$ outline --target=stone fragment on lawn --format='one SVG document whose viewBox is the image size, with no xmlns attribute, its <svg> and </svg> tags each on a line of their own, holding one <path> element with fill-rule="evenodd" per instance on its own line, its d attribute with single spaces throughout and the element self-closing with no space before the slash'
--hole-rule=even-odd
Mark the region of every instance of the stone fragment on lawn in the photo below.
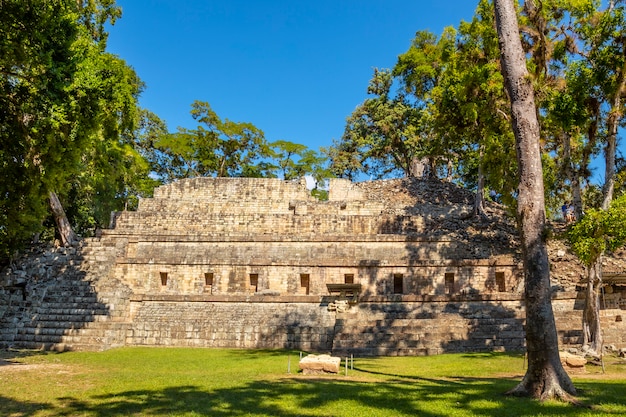
<svg viewBox="0 0 626 417">
<path fill-rule="evenodd" d="M 340 368 L 341 358 L 339 357 L 333 357 L 326 354 L 320 355 L 309 355 L 302 358 L 299 363 L 299 366 L 305 375 L 309 374 L 338 373 Z"/>
<path fill-rule="evenodd" d="M 562 364 L 568 368 L 576 368 L 580 369 L 585 367 L 587 361 L 584 357 L 570 353 L 566 352 L 560 352 L 560 356 Z"/>
</svg>

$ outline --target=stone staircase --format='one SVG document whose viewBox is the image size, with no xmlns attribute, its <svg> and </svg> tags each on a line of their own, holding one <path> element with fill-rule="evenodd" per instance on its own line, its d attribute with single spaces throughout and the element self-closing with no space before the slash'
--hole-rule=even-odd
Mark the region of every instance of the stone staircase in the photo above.
<svg viewBox="0 0 626 417">
<path fill-rule="evenodd" d="M 130 290 L 110 275 L 116 256 L 115 241 L 104 239 L 84 239 L 80 248 L 58 248 L 31 255 L 27 262 L 20 262 L 21 270 L 7 272 L 1 281 L 0 294 L 7 302 L 0 312 L 0 346 L 15 348 L 57 350 L 102 350 L 124 344 L 128 323 L 129 300 Z"/>
<path fill-rule="evenodd" d="M 360 303 L 345 312 L 337 313 L 332 350 L 333 355 L 344 357 L 352 354 L 356 356 L 404 356 L 427 355 L 455 352 L 523 351 L 524 347 L 523 319 L 515 308 L 496 304 L 464 302 L 460 303 L 446 302 L 424 304 L 426 303 Z"/>
</svg>

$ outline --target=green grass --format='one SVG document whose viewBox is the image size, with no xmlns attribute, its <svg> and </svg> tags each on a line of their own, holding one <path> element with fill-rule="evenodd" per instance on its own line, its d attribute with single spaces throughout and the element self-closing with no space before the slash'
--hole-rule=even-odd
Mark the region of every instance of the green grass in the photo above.
<svg viewBox="0 0 626 417">
<path fill-rule="evenodd" d="M 163 348 L 124 348 L 101 352 L 43 353 L 39 352 L 0 352 L 11 365 L 0 365 L 0 415 L 16 417 L 71 416 L 261 416 L 285 417 L 308 416 L 620 416 L 626 415 L 626 375 L 620 358 L 609 358 L 606 375 L 597 367 L 589 366 L 586 374 L 573 376 L 581 400 L 595 408 L 589 409 L 553 401 L 542 402 L 505 396 L 504 392 L 514 387 L 524 373 L 523 356 L 507 354 L 460 354 L 423 357 L 355 358 L 353 370 L 330 376 L 305 376 L 297 372 L 298 352 Z M 287 372 L 290 360 L 291 373 Z"/>
</svg>

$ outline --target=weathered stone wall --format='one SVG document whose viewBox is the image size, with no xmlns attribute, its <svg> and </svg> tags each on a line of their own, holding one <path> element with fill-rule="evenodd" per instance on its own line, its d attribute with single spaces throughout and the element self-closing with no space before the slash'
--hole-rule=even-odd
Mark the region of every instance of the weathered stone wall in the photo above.
<svg viewBox="0 0 626 417">
<path fill-rule="evenodd" d="M 306 303 L 289 303 L 274 297 L 267 299 L 249 300 L 232 298 L 219 300 L 196 300 L 168 298 L 133 301 L 131 307 L 133 314 L 132 324 L 127 332 L 126 345 L 182 346 L 236 348 L 276 348 L 299 349 L 310 351 L 330 352 L 332 348 L 335 319 L 335 314 L 320 305 L 319 301 Z"/>
<path fill-rule="evenodd" d="M 505 294 L 495 294 L 491 296 L 459 297 L 436 296 L 432 297 L 402 297 L 402 302 L 390 299 L 372 299 L 361 303 L 344 313 L 338 314 L 334 337 L 333 352 L 339 355 L 353 354 L 365 356 L 378 355 L 426 355 L 455 352 L 525 351 L 525 308 L 522 298 Z M 580 347 L 582 340 L 581 324 L 583 299 L 576 293 L 563 293 L 555 296 L 552 301 L 559 340 L 559 347 L 563 349 Z M 605 345 L 626 346 L 626 323 L 622 320 L 623 310 L 602 310 L 601 316 Z"/>
<path fill-rule="evenodd" d="M 156 188 L 154 198 L 141 200 L 138 211 L 117 214 L 113 229 L 103 231 L 101 238 L 88 240 L 74 253 L 58 256 L 61 251 L 32 260 L 32 268 L 5 271 L 0 279 L 0 305 L 0 346 L 65 349 L 102 348 L 123 345 L 149 345 L 251 348 L 285 348 L 364 355 L 406 355 L 464 351 L 519 350 L 524 348 L 522 285 L 522 268 L 516 258 L 515 237 L 497 217 L 488 222 L 468 218 L 472 199 L 449 184 L 419 182 L 400 185 L 383 181 L 367 186 L 332 179 L 328 202 L 314 201 L 302 183 L 273 179 L 195 178 Z M 553 303 L 562 346 L 580 344 L 581 302 L 576 293 L 558 292 Z M 606 296 L 608 310 L 603 310 L 606 343 L 623 347 L 625 331 L 621 316 L 621 291 Z M 335 298 L 329 294 L 326 284 L 352 283 L 361 285 L 360 302 L 345 312 L 328 309 Z M 561 249 L 554 257 L 553 270 L 561 274 L 559 263 L 569 256 Z M 388 204 L 378 196 L 398 195 L 403 204 Z"/>
<path fill-rule="evenodd" d="M 525 313 L 523 299 L 503 295 L 464 297 L 430 296 L 367 297 L 345 312 L 338 313 L 327 309 L 332 297 L 324 297 L 320 303 L 317 297 L 290 298 L 251 296 L 245 299 L 231 296 L 204 298 L 148 297 L 148 299 L 132 301 L 133 319 L 126 338 L 126 345 L 141 345 L 250 348 L 288 348 L 341 355 L 371 356 L 384 355 L 426 355 L 456 352 L 520 351 L 525 349 L 524 321 Z M 554 298 L 553 305 L 561 349 L 579 347 L 582 341 L 580 328 L 581 314 L 581 299 L 570 292 Z M 621 310 L 603 310 L 602 317 L 606 345 L 626 346 L 626 325 L 621 319 Z"/>
<path fill-rule="evenodd" d="M 353 354 L 359 356 L 397 355 L 404 356 L 441 354 L 446 352 L 523 351 L 525 344 L 523 328 L 524 318 L 523 307 L 519 300 L 455 300 L 448 297 L 430 297 L 422 301 L 384 302 L 385 301 L 363 303 L 338 316 L 333 348 L 334 353 L 341 355 Z"/>
<path fill-rule="evenodd" d="M 385 214 L 384 202 L 367 200 L 364 192 L 347 180 L 331 180 L 330 201 L 322 203 L 311 198 L 303 184 L 276 180 L 229 178 L 198 178 L 181 181 L 157 188 L 154 199 L 142 200 L 138 212 L 124 212 L 117 218 L 115 230 L 105 231 L 105 237 L 126 242 L 124 255 L 116 260 L 115 276 L 139 294 L 243 294 L 266 291 L 284 295 L 326 295 L 326 283 L 354 282 L 362 285 L 364 294 L 383 295 L 398 292 L 408 294 L 442 294 L 448 292 L 480 292 L 519 291 L 520 267 L 506 248 L 489 248 L 443 234 L 432 239 L 429 229 L 438 225 L 432 222 L 442 216 L 463 218 L 467 210 L 462 204 L 446 208 L 431 206 L 422 214 Z"/>
<path fill-rule="evenodd" d="M 153 263 L 148 265 L 128 263 L 116 265 L 116 273 L 135 293 L 156 294 L 160 293 L 177 294 L 248 294 L 265 291 L 270 291 L 285 295 L 328 295 L 326 283 L 344 283 L 347 276 L 353 276 L 354 282 L 362 284 L 362 295 L 414 294 L 479 293 L 518 292 L 521 283 L 509 267 L 476 264 L 408 267 L 404 265 L 386 266 L 290 265 L 255 265 L 231 264 Z M 502 274 L 504 281 L 502 288 L 498 287 L 495 274 Z M 446 274 L 455 281 L 446 285 Z M 166 274 L 166 284 L 161 280 Z M 256 277 L 256 285 L 250 281 Z M 397 279 L 402 284 L 395 284 Z"/>
</svg>

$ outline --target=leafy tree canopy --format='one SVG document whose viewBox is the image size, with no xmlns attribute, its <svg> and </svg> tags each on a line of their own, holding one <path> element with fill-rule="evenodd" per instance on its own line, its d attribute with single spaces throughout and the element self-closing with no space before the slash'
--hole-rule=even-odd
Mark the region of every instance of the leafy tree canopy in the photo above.
<svg viewBox="0 0 626 417">
<path fill-rule="evenodd" d="M 134 151 L 128 146 L 128 137 L 134 128 L 136 101 L 142 86 L 138 76 L 120 59 L 105 52 L 106 40 L 105 23 L 113 23 L 122 13 L 112 0 L 34 0 L 30 1 L 4 0 L 0 9 L 0 154 L 0 174 L 4 180 L 0 186 L 0 256 L 5 257 L 22 242 L 40 230 L 47 213 L 47 200 L 51 192 L 66 198 L 76 179 L 82 174 L 110 180 L 106 171 L 113 172 L 107 163 L 125 158 Z M 117 170 L 120 175 L 129 173 Z M 114 151 L 125 148 L 123 152 Z"/>
<path fill-rule="evenodd" d="M 567 235 L 571 245 L 572 249 L 580 260 L 588 267 L 592 265 L 603 253 L 613 251 L 625 245 L 626 243 L 626 193 L 620 197 L 613 200 L 610 206 L 607 210 L 595 209 L 593 208 L 588 210 L 583 217 L 570 228 Z"/>
</svg>

